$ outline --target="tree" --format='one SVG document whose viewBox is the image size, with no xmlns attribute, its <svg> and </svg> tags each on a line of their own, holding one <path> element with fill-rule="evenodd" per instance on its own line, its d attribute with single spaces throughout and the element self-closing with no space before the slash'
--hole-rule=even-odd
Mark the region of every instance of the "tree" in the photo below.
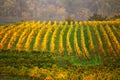
<svg viewBox="0 0 120 80">
<path fill-rule="evenodd" d="M 120 13 L 116 14 L 115 14 L 109 17 L 108 16 L 108 20 L 113 20 L 120 19 Z"/>
<path fill-rule="evenodd" d="M 95 21 L 93 20 L 98 21 L 102 21 L 107 19 L 107 17 L 105 17 L 99 14 L 95 14 L 94 12 L 93 16 L 89 16 L 91 17 L 87 20 L 90 20 Z"/>
</svg>

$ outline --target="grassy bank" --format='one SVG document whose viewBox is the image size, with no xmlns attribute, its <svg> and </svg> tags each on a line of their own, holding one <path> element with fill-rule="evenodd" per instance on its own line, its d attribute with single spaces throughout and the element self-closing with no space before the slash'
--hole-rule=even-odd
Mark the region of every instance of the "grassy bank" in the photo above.
<svg viewBox="0 0 120 80">
<path fill-rule="evenodd" d="M 98 65 L 91 65 L 93 66 L 88 65 L 84 66 L 76 65 L 73 64 L 70 59 L 63 57 L 63 58 L 59 56 L 60 57 L 52 56 L 50 53 L 46 52 L 29 52 L 19 51 L 21 52 L 15 51 L 0 51 L 0 80 L 35 80 L 89 80 L 87 79 L 96 80 L 118 80 L 120 79 L 119 77 L 120 71 L 119 73 L 120 68 L 120 64 L 119 60 L 116 62 L 109 62 L 104 64 L 102 63 Z"/>
</svg>

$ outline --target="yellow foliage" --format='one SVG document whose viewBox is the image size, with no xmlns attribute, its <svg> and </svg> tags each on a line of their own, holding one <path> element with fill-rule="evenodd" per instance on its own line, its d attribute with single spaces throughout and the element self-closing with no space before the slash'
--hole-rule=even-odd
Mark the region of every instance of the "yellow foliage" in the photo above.
<svg viewBox="0 0 120 80">
<path fill-rule="evenodd" d="M 34 67 L 34 68 L 30 70 L 29 75 L 30 77 L 34 77 L 38 78 L 42 75 L 40 75 L 40 71 L 38 67 Z"/>
<path fill-rule="evenodd" d="M 95 74 L 91 74 L 87 76 L 83 76 L 82 80 L 97 80 L 95 76 Z"/>
</svg>

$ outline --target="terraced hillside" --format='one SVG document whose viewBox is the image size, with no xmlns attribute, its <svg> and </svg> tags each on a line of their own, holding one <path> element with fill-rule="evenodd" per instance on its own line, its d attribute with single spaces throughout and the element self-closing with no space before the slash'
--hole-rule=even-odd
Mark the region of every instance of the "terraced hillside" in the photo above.
<svg viewBox="0 0 120 80">
<path fill-rule="evenodd" d="M 69 56 L 74 56 L 78 58 L 78 60 L 82 61 L 87 60 L 91 60 L 96 57 L 103 60 L 107 57 L 109 57 L 113 60 L 115 60 L 119 58 L 120 56 L 120 21 L 93 21 L 73 22 L 75 23 L 71 22 L 69 25 L 68 22 L 58 22 L 60 23 L 54 22 L 52 23 L 50 20 L 47 24 L 47 22 L 41 22 L 28 21 L 24 22 L 21 22 L 17 24 L 12 24 L 5 26 L 1 26 L 0 29 L 0 50 L 8 50 L 12 51 L 14 50 L 21 51 L 25 51 L 29 52 L 33 51 L 42 52 L 49 52 L 54 55 Z"/>
</svg>

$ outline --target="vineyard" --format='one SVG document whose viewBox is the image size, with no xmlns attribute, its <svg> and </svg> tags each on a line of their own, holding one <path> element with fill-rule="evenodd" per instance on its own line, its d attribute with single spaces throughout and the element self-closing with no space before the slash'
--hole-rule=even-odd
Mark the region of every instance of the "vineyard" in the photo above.
<svg viewBox="0 0 120 80">
<path fill-rule="evenodd" d="M 36 71 L 40 71 L 39 67 L 43 67 L 42 63 L 46 60 L 47 64 L 45 63 L 46 66 L 51 66 L 51 63 L 53 59 L 58 63 L 56 64 L 62 66 L 66 65 L 65 61 L 61 61 L 64 60 L 71 60 L 73 64 L 77 64 L 85 66 L 88 65 L 99 65 L 99 64 L 112 62 L 113 63 L 119 61 L 120 57 L 120 21 L 93 21 L 73 22 L 69 22 L 71 23 L 65 22 L 61 22 L 57 23 L 56 21 L 52 22 L 51 21 L 47 22 L 46 21 L 42 22 L 28 21 L 24 21 L 26 22 L 21 22 L 4 26 L 0 26 L 0 65 L 1 63 L 0 69 L 0 73 L 15 74 L 13 66 L 16 64 L 12 63 L 11 64 L 12 70 L 9 71 L 9 66 L 7 63 L 3 64 L 5 61 L 7 62 L 11 61 L 5 56 L 10 56 L 12 55 L 8 53 L 16 53 L 11 57 L 15 62 L 20 64 L 16 65 L 18 68 L 24 69 L 23 73 L 24 72 L 28 70 L 23 66 L 28 66 L 28 67 L 33 69 L 33 72 L 29 71 L 27 71 L 31 74 L 27 74 L 27 76 L 34 77 L 41 77 L 39 76 L 41 75 L 37 76 L 38 73 L 34 73 L 34 69 Z M 42 55 L 45 56 L 49 54 L 51 55 L 55 58 L 47 57 L 38 57 Z M 24 57 L 26 61 L 22 61 L 23 58 L 18 59 L 18 55 Z M 38 55 L 39 56 L 34 59 L 34 57 L 30 54 L 26 54 L 28 53 L 33 53 L 34 56 Z M 28 57 L 28 55 L 31 59 L 29 63 Z M 62 78 L 63 79 L 56 78 L 54 79 L 65 80 Z M 32 65 L 27 65 L 25 64 L 30 64 L 31 61 Z M 22 75 L 20 70 L 20 72 L 17 74 Z M 4 69 L 5 65 L 7 70 L 4 70 L 5 68 Z M 33 66 L 38 65 L 40 66 L 35 67 Z M 18 65 L 22 65 L 22 68 L 20 66 Z M 1 58 L 5 58 L 4 60 Z M 51 59 L 51 62 L 50 61 L 49 59 Z M 16 58 L 13 57 L 16 56 Z M 38 63 L 41 62 L 41 64 Z M 90 77 L 92 76 L 93 78 L 92 74 Z M 66 72 L 67 74 L 67 69 Z"/>
<path fill-rule="evenodd" d="M 67 55 L 71 56 L 76 55 L 79 59 L 80 60 L 91 60 L 93 56 L 98 55 L 99 55 L 102 60 L 104 60 L 104 58 L 109 56 L 110 58 L 115 60 L 116 59 L 120 57 L 120 25 L 119 27 L 120 22 L 118 21 L 102 21 L 104 22 L 96 21 L 91 22 L 93 21 L 76 22 L 68 24 L 68 22 L 59 22 L 61 23 L 53 22 L 53 24 L 50 20 L 48 23 L 44 21 L 43 23 L 31 21 L 29 22 L 22 22 L 18 24 L 11 24 L 7 26 L 3 27 L 0 27 L 0 50 L 13 50 L 24 51 L 31 52 L 29 51 L 46 52 L 50 52 L 54 55 L 60 55 L 62 56 Z"/>
</svg>

